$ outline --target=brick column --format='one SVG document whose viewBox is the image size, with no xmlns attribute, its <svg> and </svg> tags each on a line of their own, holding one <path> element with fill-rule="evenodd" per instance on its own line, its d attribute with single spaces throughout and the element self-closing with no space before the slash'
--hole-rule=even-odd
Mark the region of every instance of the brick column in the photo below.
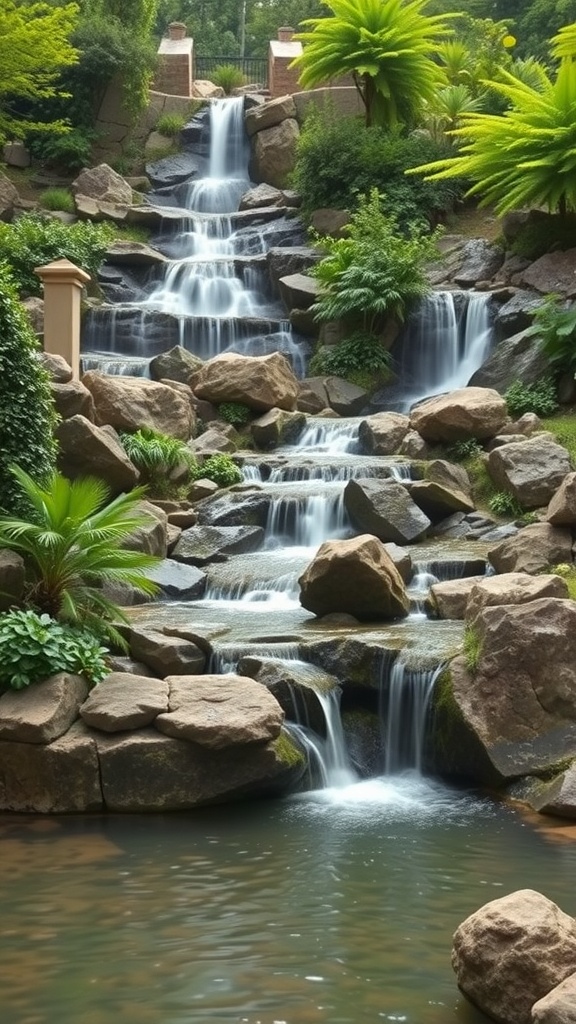
<svg viewBox="0 0 576 1024">
<path fill-rule="evenodd" d="M 268 86 L 272 98 L 294 93 L 300 90 L 298 82 L 300 71 L 296 69 L 291 69 L 290 65 L 293 60 L 302 53 L 302 43 L 292 41 L 294 30 L 289 27 L 280 27 L 278 31 L 278 40 L 270 40 L 269 51 L 269 79 Z"/>
<path fill-rule="evenodd" d="M 43 284 L 44 296 L 44 351 L 62 356 L 72 368 L 74 379 L 80 379 L 80 348 L 81 302 L 83 288 L 91 276 L 65 258 L 35 269 Z"/>
<path fill-rule="evenodd" d="M 183 23 L 175 22 L 169 25 L 169 38 L 162 38 L 158 51 L 158 64 L 154 84 L 154 89 L 165 94 L 185 96 L 192 96 L 193 68 L 194 54 L 192 37 L 186 37 L 186 27 Z"/>
</svg>

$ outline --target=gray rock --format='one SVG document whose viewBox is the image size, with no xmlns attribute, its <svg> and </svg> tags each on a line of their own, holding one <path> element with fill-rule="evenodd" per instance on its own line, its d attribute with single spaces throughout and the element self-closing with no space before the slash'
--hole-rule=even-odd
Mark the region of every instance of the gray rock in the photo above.
<svg viewBox="0 0 576 1024">
<path fill-rule="evenodd" d="M 162 680 L 118 671 L 109 675 L 92 690 L 80 709 L 80 715 L 87 726 L 109 733 L 142 728 L 152 723 L 157 715 L 168 710 L 168 684 Z"/>
<path fill-rule="evenodd" d="M 149 366 L 151 378 L 158 381 L 167 380 L 178 381 L 188 385 L 190 377 L 204 364 L 202 359 L 180 346 L 176 346 L 151 359 Z"/>
<path fill-rule="evenodd" d="M 203 672 L 205 664 L 205 655 L 195 644 L 151 630 L 142 630 L 130 626 L 128 633 L 129 646 L 132 657 L 148 666 L 161 678 L 177 673 L 199 674 Z"/>
<path fill-rule="evenodd" d="M 71 381 L 67 383 L 51 383 L 51 391 L 57 413 L 64 420 L 74 416 L 79 415 L 93 422 L 95 417 L 94 402 L 91 394 L 85 386 L 79 381 Z"/>
<path fill-rule="evenodd" d="M 250 189 L 241 196 L 239 207 L 239 211 L 262 207 L 285 206 L 284 195 L 282 191 L 267 184 L 263 183 L 254 188 Z"/>
<path fill-rule="evenodd" d="M 266 182 L 276 187 L 281 188 L 287 184 L 290 173 L 294 170 L 296 164 L 297 144 L 300 132 L 297 121 L 291 117 L 274 126 L 256 132 L 252 140 L 252 158 L 250 164 L 250 175 L 256 183 Z"/>
<path fill-rule="evenodd" d="M 172 558 L 165 558 L 157 566 L 147 570 L 147 576 L 160 587 L 161 594 L 168 599 L 181 601 L 196 599 L 203 595 L 206 584 L 206 575 L 194 566 Z"/>
<path fill-rule="evenodd" d="M 570 530 L 566 528 L 553 526 L 547 523 L 537 523 L 520 530 L 516 535 L 502 541 L 497 547 L 489 549 L 488 556 L 490 562 L 498 573 L 516 572 L 539 573 L 552 565 L 572 563 L 572 538 Z"/>
<path fill-rule="evenodd" d="M 405 487 L 395 481 L 389 480 L 380 481 L 370 478 L 362 480 L 351 480 L 347 483 L 344 494 L 344 503 L 353 523 L 364 532 L 369 533 L 383 541 L 390 541 L 400 544 L 407 544 L 421 539 L 430 525 L 430 520 L 412 500 Z"/>
<path fill-rule="evenodd" d="M 530 327 L 534 319 L 535 312 L 542 305 L 542 299 L 532 291 L 518 290 L 515 294 L 498 308 L 494 318 L 493 326 L 499 339 L 514 336 Z"/>
<path fill-rule="evenodd" d="M 203 175 L 205 168 L 205 162 L 195 154 L 189 151 L 185 151 L 161 159 L 146 163 L 146 172 L 153 188 L 170 188 Z"/>
<path fill-rule="evenodd" d="M 25 578 L 25 563 L 19 554 L 5 549 L 0 549 L 0 612 L 8 611 L 13 606 L 19 604 L 24 594 Z"/>
<path fill-rule="evenodd" d="M 20 197 L 16 188 L 12 182 L 7 176 L 0 172 L 0 221 L 10 222 L 13 217 L 15 205 L 19 202 Z"/>
<path fill-rule="evenodd" d="M 527 267 L 519 276 L 519 282 L 522 286 L 534 289 L 542 294 L 559 293 L 571 298 L 576 297 L 576 280 L 575 276 L 576 264 L 576 248 L 567 250 L 557 250 L 546 253 Z"/>
<path fill-rule="evenodd" d="M 179 562 L 184 562 L 191 566 L 202 566 L 212 562 L 223 561 L 233 554 L 254 551 L 261 547 L 264 537 L 264 530 L 259 526 L 238 525 L 220 526 L 199 525 L 184 531 L 172 553 L 173 559 Z"/>
<path fill-rule="evenodd" d="M 501 246 L 489 242 L 484 239 L 471 239 L 462 247 L 461 254 L 462 263 L 452 279 L 462 287 L 471 287 L 478 281 L 486 281 L 492 279 L 500 268 L 504 260 L 504 251 Z"/>
<path fill-rule="evenodd" d="M 78 716 L 79 709 L 88 692 L 88 683 L 84 677 L 63 673 L 54 674 L 46 681 L 34 684 L 22 691 L 9 691 L 0 696 L 0 739 L 30 744 L 46 744 L 61 736 L 67 731 Z"/>
<path fill-rule="evenodd" d="M 528 336 L 522 331 L 498 344 L 483 365 L 470 377 L 469 386 L 492 388 L 503 394 L 511 384 L 518 380 L 525 384 L 534 384 L 551 373 L 547 358 L 542 353 L 540 343 L 536 337 Z"/>
<path fill-rule="evenodd" d="M 438 523 L 455 511 L 469 512 L 474 509 L 474 503 L 467 495 L 462 492 L 431 480 L 415 481 L 409 488 L 410 497 L 432 523 Z"/>
<path fill-rule="evenodd" d="M 547 504 L 572 468 L 568 451 L 558 444 L 536 435 L 532 438 L 506 444 L 491 451 L 488 458 L 488 470 L 491 477 L 499 488 L 510 492 L 523 507 L 529 509 L 536 508 Z"/>
<path fill-rule="evenodd" d="M 576 473 L 572 472 L 567 474 L 557 490 L 552 497 L 548 506 L 546 514 L 546 519 L 551 525 L 560 526 L 564 525 L 571 526 L 576 524 Z"/>
<path fill-rule="evenodd" d="M 74 196 L 84 196 L 95 200 L 120 204 L 132 205 L 132 189 L 124 179 L 108 165 L 104 163 L 95 167 L 82 170 L 71 186 Z"/>
<path fill-rule="evenodd" d="M 328 405 L 341 416 L 353 416 L 359 414 L 367 403 L 369 396 L 367 391 L 339 377 L 332 376 L 324 379 L 324 385 L 328 400 Z"/>
<path fill-rule="evenodd" d="M 168 258 L 145 243 L 129 240 L 116 240 L 108 246 L 105 256 L 106 263 L 116 266 L 123 266 L 148 267 L 163 266 L 169 262 Z"/>
<path fill-rule="evenodd" d="M 409 430 L 410 422 L 407 416 L 392 412 L 381 412 L 361 420 L 359 427 L 359 439 L 362 449 L 365 453 L 380 456 L 388 456 L 396 453 L 404 440 Z"/>
<path fill-rule="evenodd" d="M 122 546 L 128 550 L 141 551 L 165 559 L 167 552 L 167 515 L 162 509 L 148 501 L 140 501 L 138 507 L 138 513 L 146 517 L 146 521 L 134 530 L 130 534 L 124 541 Z"/>
<path fill-rule="evenodd" d="M 306 274 L 322 258 L 322 254 L 319 250 L 306 246 L 294 246 L 290 247 L 273 247 L 268 250 L 267 257 L 267 262 L 272 283 L 277 289 L 280 278 L 296 274 Z"/>
<path fill-rule="evenodd" d="M 254 420 L 250 425 L 250 432 L 257 447 L 262 450 L 267 450 L 275 448 L 280 444 L 286 444 L 295 441 L 301 432 L 306 422 L 305 413 L 301 411 L 293 412 L 277 409 L 271 409 L 263 415 Z"/>
<path fill-rule="evenodd" d="M 253 679 L 267 687 L 282 708 L 287 718 L 304 724 L 319 735 L 324 736 L 326 732 L 326 717 L 318 698 L 318 693 L 327 693 L 339 686 L 338 680 L 314 665 L 252 656 L 246 656 L 241 659 L 238 665 L 238 672 Z"/>
<path fill-rule="evenodd" d="M 317 301 L 320 295 L 320 283 L 314 278 L 301 273 L 296 273 L 280 278 L 278 283 L 281 297 L 288 311 L 294 309 L 307 310 Z"/>
</svg>

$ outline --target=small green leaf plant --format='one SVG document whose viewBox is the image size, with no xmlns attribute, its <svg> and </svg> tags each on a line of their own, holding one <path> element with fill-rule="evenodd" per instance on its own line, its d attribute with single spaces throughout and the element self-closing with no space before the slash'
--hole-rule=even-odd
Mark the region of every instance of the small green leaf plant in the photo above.
<svg viewBox="0 0 576 1024">
<path fill-rule="evenodd" d="M 546 356 L 553 372 L 557 375 L 567 372 L 576 373 L 576 304 L 563 302 L 561 296 L 554 294 L 550 294 L 536 311 L 533 324 L 526 331 L 526 335 L 535 335 L 540 339 L 542 351 Z"/>
<path fill-rule="evenodd" d="M 526 413 L 533 413 L 544 418 L 553 415 L 558 409 L 557 391 L 554 381 L 549 378 L 544 378 L 532 384 L 526 384 L 518 380 L 513 382 L 506 391 L 504 395 L 511 417 L 520 417 Z"/>
<path fill-rule="evenodd" d="M 211 480 L 221 487 L 229 487 L 242 481 L 242 474 L 239 468 L 228 454 L 224 453 L 218 453 L 208 457 L 203 463 L 197 466 L 194 472 L 195 479 L 207 479 Z"/>
<path fill-rule="evenodd" d="M 109 650 L 102 646 L 97 638 L 87 630 L 73 627 L 64 623 L 59 623 L 47 614 L 41 614 L 29 609 L 25 610 L 12 610 L 0 615 L 0 688 L 22 689 L 34 683 L 42 681 L 59 672 L 66 672 L 84 675 L 92 686 L 100 681 L 110 672 L 104 659 Z"/>
<path fill-rule="evenodd" d="M 133 433 L 121 433 L 120 440 L 129 458 L 140 472 L 143 483 L 147 485 L 150 495 L 157 498 L 178 497 L 183 488 L 194 478 L 196 459 L 184 441 L 145 427 Z"/>
<path fill-rule="evenodd" d="M 243 403 L 239 402 L 223 402 L 218 407 L 218 412 L 220 417 L 225 421 L 235 426 L 242 426 L 249 422 L 254 416 L 253 410 Z"/>
</svg>

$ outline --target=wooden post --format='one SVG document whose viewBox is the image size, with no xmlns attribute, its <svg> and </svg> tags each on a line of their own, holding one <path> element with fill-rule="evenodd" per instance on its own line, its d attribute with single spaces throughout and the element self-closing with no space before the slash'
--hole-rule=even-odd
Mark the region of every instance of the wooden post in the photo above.
<svg viewBox="0 0 576 1024">
<path fill-rule="evenodd" d="M 44 352 L 62 356 L 72 369 L 74 379 L 78 381 L 80 374 L 80 349 L 81 303 L 83 286 L 90 280 L 90 275 L 65 258 L 35 269 L 43 284 L 44 296 Z"/>
</svg>

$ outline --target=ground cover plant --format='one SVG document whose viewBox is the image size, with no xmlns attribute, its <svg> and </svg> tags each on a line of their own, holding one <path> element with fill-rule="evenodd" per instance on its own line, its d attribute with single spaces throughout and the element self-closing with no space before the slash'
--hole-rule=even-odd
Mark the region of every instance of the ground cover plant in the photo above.
<svg viewBox="0 0 576 1024">
<path fill-rule="evenodd" d="M 64 224 L 58 220 L 36 214 L 26 214 L 10 224 L 0 222 L 0 262 L 4 261 L 10 270 L 13 281 L 20 293 L 27 295 L 41 295 L 41 281 L 34 272 L 35 268 L 62 258 L 68 259 L 95 278 L 109 243 L 119 234 L 112 225 L 87 222 L 79 222 L 69 225 Z"/>
<path fill-rule="evenodd" d="M 110 672 L 104 658 L 108 651 L 90 631 L 73 627 L 65 623 L 60 623 L 46 614 L 39 614 L 33 610 L 14 609 L 0 615 L 0 688 L 22 689 L 36 682 L 40 682 L 59 672 L 65 672 L 84 675 L 90 684 L 96 684 Z"/>
</svg>

